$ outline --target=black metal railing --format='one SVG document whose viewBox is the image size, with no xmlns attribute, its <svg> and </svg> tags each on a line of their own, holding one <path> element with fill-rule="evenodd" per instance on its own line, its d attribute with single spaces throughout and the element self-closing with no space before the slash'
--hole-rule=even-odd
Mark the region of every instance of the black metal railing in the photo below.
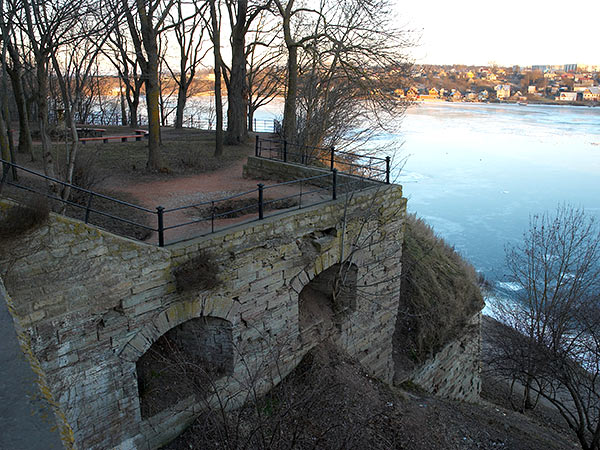
<svg viewBox="0 0 600 450">
<path fill-rule="evenodd" d="M 319 175 L 271 185 L 258 184 L 257 188 L 225 197 L 173 208 L 158 206 L 153 210 L 86 189 L 34 171 L 1 159 L 2 173 L 0 180 L 0 195 L 6 185 L 23 191 L 44 196 L 61 204 L 83 211 L 83 222 L 103 227 L 98 221 L 93 219 L 98 216 L 103 217 L 144 230 L 149 234 L 156 233 L 156 241 L 160 247 L 165 245 L 168 233 L 176 236 L 170 242 L 202 236 L 250 222 L 281 214 L 294 209 L 299 209 L 335 200 L 339 192 L 350 190 L 344 185 L 340 185 L 336 170 Z M 118 205 L 123 212 L 119 215 L 112 213 L 97 206 L 97 198 L 108 204 Z M 136 211 L 147 216 L 147 222 L 135 221 L 127 211 Z M 77 195 L 78 202 L 72 200 L 72 194 L 66 200 L 59 194 L 67 188 Z M 194 226 L 192 233 L 182 233 L 178 236 L 172 231 Z M 121 234 L 120 232 L 108 227 L 109 231 Z M 147 225 L 154 222 L 155 226 Z"/>
<path fill-rule="evenodd" d="M 288 142 L 284 140 L 263 138 L 257 135 L 255 145 L 255 156 L 259 157 L 304 165 L 332 171 L 336 169 L 339 173 L 355 176 L 369 180 L 390 183 L 391 158 L 388 156 L 384 158 L 369 155 L 365 155 L 337 150 L 333 147 L 327 148 L 301 145 Z"/>
</svg>

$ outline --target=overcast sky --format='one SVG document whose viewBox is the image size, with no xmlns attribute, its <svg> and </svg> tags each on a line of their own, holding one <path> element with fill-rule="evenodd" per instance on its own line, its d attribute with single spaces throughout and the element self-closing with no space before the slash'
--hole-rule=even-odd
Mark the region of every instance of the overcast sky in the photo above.
<svg viewBox="0 0 600 450">
<path fill-rule="evenodd" d="M 545 1 L 535 0 L 471 1 L 428 0 L 407 2 L 397 0 L 399 15 L 410 28 L 422 30 L 421 45 L 413 51 L 418 63 L 433 64 L 456 64 L 485 65 L 492 62 L 502 65 L 562 64 L 575 63 L 600 65 L 600 28 L 597 23 L 600 12 L 600 0 L 586 0 L 575 2 L 549 0 Z"/>
</svg>

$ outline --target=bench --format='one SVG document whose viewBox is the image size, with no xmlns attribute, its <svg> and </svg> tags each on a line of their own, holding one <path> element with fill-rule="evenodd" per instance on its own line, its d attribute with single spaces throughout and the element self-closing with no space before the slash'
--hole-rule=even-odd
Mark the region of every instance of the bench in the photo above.
<svg viewBox="0 0 600 450">
<path fill-rule="evenodd" d="M 149 133 L 149 131 L 141 129 L 135 129 L 134 132 L 139 135 L 143 135 L 144 137 L 148 137 Z"/>
<path fill-rule="evenodd" d="M 85 138 L 80 138 L 79 141 L 81 141 L 85 146 L 86 142 L 101 141 L 104 143 L 108 143 L 110 141 L 116 141 L 120 140 L 122 142 L 128 142 L 129 139 L 134 139 L 137 141 L 141 141 L 144 135 L 140 134 L 136 134 L 137 135 L 114 136 L 91 137 Z"/>
<path fill-rule="evenodd" d="M 81 126 L 76 127 L 78 133 L 79 133 L 84 137 L 101 137 L 106 131 L 106 129 L 97 128 L 93 128 Z"/>
</svg>

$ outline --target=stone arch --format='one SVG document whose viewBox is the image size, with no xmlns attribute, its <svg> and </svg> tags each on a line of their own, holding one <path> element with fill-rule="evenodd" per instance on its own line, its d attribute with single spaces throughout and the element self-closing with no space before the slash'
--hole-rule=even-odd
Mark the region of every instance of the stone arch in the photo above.
<svg viewBox="0 0 600 450">
<path fill-rule="evenodd" d="M 356 296 L 358 268 L 354 263 L 346 262 L 333 264 L 317 273 L 313 272 L 304 272 L 304 278 L 307 282 L 303 283 L 302 289 L 298 293 L 298 325 L 300 334 L 303 340 L 313 341 L 339 331 L 342 323 L 346 321 L 351 313 L 356 310 Z M 309 273 L 315 274 L 310 278 Z"/>
<path fill-rule="evenodd" d="M 213 393 L 217 382 L 233 373 L 234 363 L 233 324 L 228 320 L 211 316 L 200 316 L 181 323 L 160 336 L 136 362 L 136 370 L 141 418 L 146 419 L 172 407 L 182 400 L 192 397 L 198 400 L 208 397 Z"/>
<path fill-rule="evenodd" d="M 132 338 L 124 346 L 119 353 L 119 357 L 124 360 L 131 362 L 136 362 L 157 340 L 171 329 L 189 320 L 203 316 L 210 316 L 230 320 L 235 316 L 234 311 L 237 303 L 230 299 L 216 298 L 208 298 L 195 300 L 178 302 L 171 305 L 166 309 L 159 313 Z"/>
</svg>

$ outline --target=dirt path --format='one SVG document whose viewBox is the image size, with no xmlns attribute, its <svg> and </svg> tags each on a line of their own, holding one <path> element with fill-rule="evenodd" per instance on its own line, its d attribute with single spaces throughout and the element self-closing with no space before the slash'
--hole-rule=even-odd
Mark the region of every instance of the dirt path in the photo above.
<svg viewBox="0 0 600 450">
<path fill-rule="evenodd" d="M 235 217 L 218 218 L 212 223 L 210 219 L 199 221 L 209 213 L 210 203 L 200 208 L 189 208 L 164 213 L 164 225 L 168 227 L 193 221 L 197 222 L 178 228 L 167 230 L 165 237 L 166 242 L 171 242 L 192 237 L 238 223 L 254 219 L 257 215 L 256 205 L 258 201 L 257 184 L 274 185 L 277 181 L 243 178 L 243 167 L 247 161 L 245 157 L 216 171 L 202 174 L 176 177 L 172 179 L 140 182 L 130 181 L 120 176 L 111 177 L 104 184 L 114 191 L 126 193 L 135 198 L 135 203 L 151 210 L 155 210 L 157 206 L 162 206 L 167 210 L 221 199 L 245 192 L 254 191 L 235 199 L 237 208 L 248 204 L 248 213 L 240 212 Z M 304 205 L 329 198 L 328 191 L 307 195 L 307 190 L 315 190 L 314 186 L 310 187 L 293 184 L 264 190 L 265 201 L 288 197 L 289 209 L 297 208 L 300 203 Z M 149 239 L 155 241 L 156 235 Z M 280 206 L 276 209 L 287 209 Z"/>
</svg>

